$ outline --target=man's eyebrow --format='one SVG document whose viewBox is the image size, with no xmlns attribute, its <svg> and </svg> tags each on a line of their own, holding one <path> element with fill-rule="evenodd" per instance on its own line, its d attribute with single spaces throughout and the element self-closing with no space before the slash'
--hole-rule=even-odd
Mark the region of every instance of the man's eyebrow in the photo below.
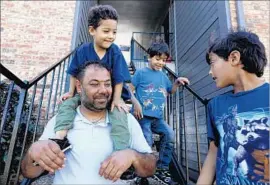
<svg viewBox="0 0 270 185">
<path fill-rule="evenodd" d="M 110 79 L 104 80 L 93 79 L 88 82 L 111 82 L 111 80 Z"/>
</svg>

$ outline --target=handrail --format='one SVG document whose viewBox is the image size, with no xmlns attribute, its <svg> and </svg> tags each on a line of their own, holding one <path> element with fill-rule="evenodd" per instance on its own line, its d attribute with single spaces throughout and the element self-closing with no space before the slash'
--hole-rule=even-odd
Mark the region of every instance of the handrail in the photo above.
<svg viewBox="0 0 270 185">
<path fill-rule="evenodd" d="M 146 53 L 147 51 L 138 41 L 133 38 L 132 39 L 137 45 L 138 43 L 138 47 L 139 45 Z"/>
<path fill-rule="evenodd" d="M 29 81 L 29 87 L 30 87 L 42 78 L 47 74 L 57 67 L 57 66 L 69 57 L 76 51 L 74 49 L 73 51 L 64 57 L 58 62 L 57 62 L 50 67 L 44 71 L 39 75 L 33 79 Z"/>
<path fill-rule="evenodd" d="M 14 74 L 8 69 L 0 63 L 0 70 L 1 74 L 2 74 L 9 79 L 13 81 L 14 81 L 15 84 L 24 89 L 27 89 L 34 85 L 34 84 L 50 72 L 54 69 L 61 63 L 69 57 L 76 51 L 74 50 L 71 52 L 60 60 L 61 61 L 57 62 L 47 69 L 45 70 L 36 77 L 29 81 L 29 82 L 25 80 L 25 82 L 23 81 Z"/>
<path fill-rule="evenodd" d="M 28 84 L 24 82 L 15 75 L 8 69 L 0 63 L 0 73 L 2 74 L 9 79 L 12 79 L 10 80 L 14 81 L 15 84 L 22 88 L 27 88 Z"/>
<path fill-rule="evenodd" d="M 186 84 L 183 86 L 191 93 L 199 100 L 201 100 L 199 101 L 205 105 L 207 104 L 208 100 L 206 99 L 201 98 L 191 87 Z M 175 73 L 170 69 L 166 66 L 163 68 L 176 78 L 177 78 L 179 77 L 175 74 L 177 73 Z"/>
<path fill-rule="evenodd" d="M 196 97 L 199 101 L 205 105 L 207 104 L 208 100 L 206 99 L 201 98 L 192 88 L 189 87 L 191 86 L 185 85 L 184 86 L 185 88 Z M 166 66 L 165 65 L 164 69 L 176 78 L 178 78 L 178 77 L 175 72 L 174 72 Z M 146 52 L 148 51 L 138 42 L 138 41 L 133 38 L 131 39 L 142 49 Z M 133 32 L 136 33 L 138 32 Z"/>
<path fill-rule="evenodd" d="M 62 95 L 62 91 L 66 84 L 68 75 L 65 74 L 65 69 L 69 64 L 70 60 L 76 49 L 67 54 L 67 55 L 34 78 L 30 81 L 23 81 L 0 63 L 0 70 L 1 74 L 10 80 L 8 93 L 10 94 L 14 90 L 16 85 L 21 88 L 16 89 L 18 93 L 18 104 L 10 111 L 14 111 L 15 117 L 12 132 L 8 133 L 9 137 L 11 137 L 10 142 L 6 143 L 8 149 L 7 151 L 5 164 L 2 168 L 4 169 L 3 174 L 0 175 L 0 184 L 17 184 L 19 177 L 21 160 L 23 156 L 26 145 L 30 144 L 27 140 L 28 135 L 31 134 L 32 142 L 35 141 L 37 134 L 40 134 L 38 130 L 45 125 L 40 125 L 39 121 L 45 121 L 55 114 L 56 100 Z M 0 131 L 0 139 L 3 137 L 2 134 L 7 124 L 10 124 L 10 119 L 6 119 L 10 116 L 5 112 L 1 116 Z M 5 109 L 15 102 L 10 95 L 8 95 L 4 104 Z M 20 165 L 13 169 L 12 164 L 14 160 Z M 19 129 L 23 123 L 26 129 L 27 130 Z M 57 82 L 54 86 L 55 74 L 57 74 Z M 47 83 L 47 78 L 52 74 L 50 82 Z M 20 148 L 16 147 L 16 142 L 20 142 Z M 37 93 L 39 96 L 37 101 L 34 101 Z M 28 101 L 28 95 L 32 97 L 32 101 Z M 33 129 L 35 130 L 29 131 L 30 124 Z M 40 88 L 37 84 L 41 81 Z M 15 152 L 18 158 L 15 159 Z M 4 143 L 0 143 L 1 146 Z"/>
<path fill-rule="evenodd" d="M 141 33 L 146 34 L 164 34 L 166 33 L 154 32 L 133 32 L 132 35 L 133 38 L 133 35 L 138 33 L 141 34 Z M 169 34 L 173 34 L 171 31 Z"/>
</svg>

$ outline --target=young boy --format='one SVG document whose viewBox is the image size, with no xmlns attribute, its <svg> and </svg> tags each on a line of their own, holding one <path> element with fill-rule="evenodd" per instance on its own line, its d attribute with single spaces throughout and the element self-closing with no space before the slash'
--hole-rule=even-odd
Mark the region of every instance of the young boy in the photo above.
<svg viewBox="0 0 270 185">
<path fill-rule="evenodd" d="M 210 65 L 210 73 L 216 83 L 217 87 L 222 88 L 232 85 L 234 90 L 214 98 L 208 103 L 208 138 L 210 142 L 209 152 L 205 160 L 203 168 L 197 182 L 198 185 L 212 184 L 216 174 L 216 184 L 221 185 L 244 184 L 242 185 L 257 184 L 269 184 L 269 88 L 269 84 L 259 78 L 263 75 L 267 60 L 264 46 L 255 33 L 243 31 L 229 33 L 226 37 L 216 41 L 210 46 L 206 56 L 207 63 Z"/>
<path fill-rule="evenodd" d="M 121 98 L 122 95 L 123 100 L 130 99 L 130 94 L 127 88 L 123 84 L 131 79 L 126 62 L 119 48 L 113 43 L 116 37 L 117 27 L 118 15 L 115 9 L 108 5 L 98 5 L 100 6 L 95 6 L 90 9 L 88 19 L 89 33 L 93 38 L 93 42 L 84 44 L 77 49 L 69 67 L 67 72 L 70 74 L 70 85 L 69 92 L 63 95 L 61 99 L 65 100 L 60 107 L 56 120 L 55 132 L 59 138 L 63 138 L 67 135 L 67 131 L 72 127 L 76 112 L 76 108 L 80 103 L 79 95 L 72 98 L 74 94 L 76 78 L 80 66 L 89 61 L 99 61 L 108 65 L 112 69 L 113 92 L 114 90 L 113 99 L 111 105 L 111 112 L 109 115 L 110 122 L 112 126 L 111 134 L 115 150 L 119 150 L 127 148 L 129 145 L 129 136 L 130 136 L 127 125 L 127 117 L 125 113 L 120 111 L 122 108 L 126 113 L 129 110 Z M 103 119 L 97 117 L 93 122 L 93 124 L 100 122 Z M 93 81 L 91 85 L 98 85 L 98 83 Z"/>
<path fill-rule="evenodd" d="M 138 101 L 133 101 L 134 107 L 133 106 L 134 111 L 133 112 L 134 116 L 138 119 L 142 129 L 145 137 L 149 145 L 152 146 L 153 142 L 152 137 L 152 132 L 156 133 L 161 135 L 160 148 L 159 155 L 159 159 L 157 163 L 157 170 L 154 179 L 164 184 L 176 184 L 171 178 L 169 171 L 169 164 L 171 160 L 172 152 L 174 144 L 174 135 L 173 131 L 169 126 L 163 119 L 163 114 L 167 93 L 175 93 L 177 89 L 180 85 L 184 85 L 185 83 L 189 83 L 188 79 L 180 77 L 172 84 L 166 75 L 166 74 L 161 71 L 164 66 L 166 61 L 169 56 L 169 49 L 166 43 L 153 43 L 148 50 L 149 57 L 149 67 L 144 68 L 136 71 L 132 79 L 132 84 L 135 89 L 135 95 Z"/>
</svg>

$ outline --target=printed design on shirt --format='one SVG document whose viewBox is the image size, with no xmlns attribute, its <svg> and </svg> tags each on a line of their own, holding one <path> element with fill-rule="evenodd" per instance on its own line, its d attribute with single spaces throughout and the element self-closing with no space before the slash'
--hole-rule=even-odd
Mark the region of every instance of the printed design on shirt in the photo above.
<svg viewBox="0 0 270 185">
<path fill-rule="evenodd" d="M 154 87 L 154 84 L 151 84 L 147 86 L 145 90 L 143 90 L 144 92 L 148 94 L 155 93 L 157 91 Z"/>
<path fill-rule="evenodd" d="M 160 108 L 162 111 L 165 107 L 165 103 L 162 103 L 160 107 Z"/>
<path fill-rule="evenodd" d="M 152 105 L 153 99 L 146 99 L 146 101 L 145 99 L 143 103 L 144 107 L 148 107 L 148 106 Z"/>
<path fill-rule="evenodd" d="M 219 181 L 220 184 L 258 184 L 269 184 L 269 136 L 270 131 L 269 126 L 270 123 L 269 118 L 269 108 L 261 108 L 249 112 L 237 113 L 237 105 L 236 105 L 229 108 L 228 113 L 222 114 L 224 115 L 216 119 L 217 128 L 220 134 L 220 144 L 221 154 L 220 159 L 217 163 L 218 175 L 221 177 Z"/>
<path fill-rule="evenodd" d="M 165 98 L 167 97 L 167 93 L 168 94 L 166 89 L 162 87 L 159 87 L 159 91 L 158 92 L 162 93 Z"/>
<path fill-rule="evenodd" d="M 142 96 L 143 100 L 143 102 L 142 102 L 145 109 L 155 111 L 164 110 L 162 109 L 166 106 L 165 105 L 163 102 L 160 106 L 160 102 L 165 100 L 167 93 L 166 88 L 165 88 L 161 85 L 157 88 L 154 87 L 156 86 L 152 83 L 150 84 L 142 91 L 146 94 Z M 149 98 L 150 97 L 152 98 Z"/>
</svg>

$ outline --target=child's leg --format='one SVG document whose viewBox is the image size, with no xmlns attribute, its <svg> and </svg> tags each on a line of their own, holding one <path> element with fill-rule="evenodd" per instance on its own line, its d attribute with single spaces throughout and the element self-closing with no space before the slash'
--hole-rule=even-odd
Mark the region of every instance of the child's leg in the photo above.
<svg viewBox="0 0 270 185">
<path fill-rule="evenodd" d="M 145 116 L 143 118 L 138 121 L 142 129 L 142 131 L 147 142 L 150 147 L 152 147 L 153 143 L 153 139 L 151 127 L 151 123 L 153 122 L 153 119 L 149 117 Z"/>
<path fill-rule="evenodd" d="M 160 135 L 160 142 L 159 159 L 157 163 L 157 168 L 160 169 L 168 170 L 169 168 L 169 164 L 171 161 L 172 154 L 174 145 L 174 132 L 170 126 L 162 119 L 156 119 L 156 120 L 152 125 L 152 131 Z"/>
<path fill-rule="evenodd" d="M 121 150 L 129 148 L 130 140 L 130 134 L 128 126 L 127 114 L 124 111 L 120 112 L 116 107 L 115 109 L 114 107 L 113 112 L 109 112 L 109 120 L 112 125 L 111 134 L 111 135 L 113 142 L 114 150 Z"/>
<path fill-rule="evenodd" d="M 80 104 L 80 97 L 77 93 L 74 97 L 66 100 L 60 105 L 58 112 L 56 116 L 56 123 L 54 129 L 54 130 L 56 133 L 57 137 L 62 138 L 63 138 L 67 135 L 67 131 L 72 128 L 73 122 L 76 115 L 76 109 Z"/>
</svg>

